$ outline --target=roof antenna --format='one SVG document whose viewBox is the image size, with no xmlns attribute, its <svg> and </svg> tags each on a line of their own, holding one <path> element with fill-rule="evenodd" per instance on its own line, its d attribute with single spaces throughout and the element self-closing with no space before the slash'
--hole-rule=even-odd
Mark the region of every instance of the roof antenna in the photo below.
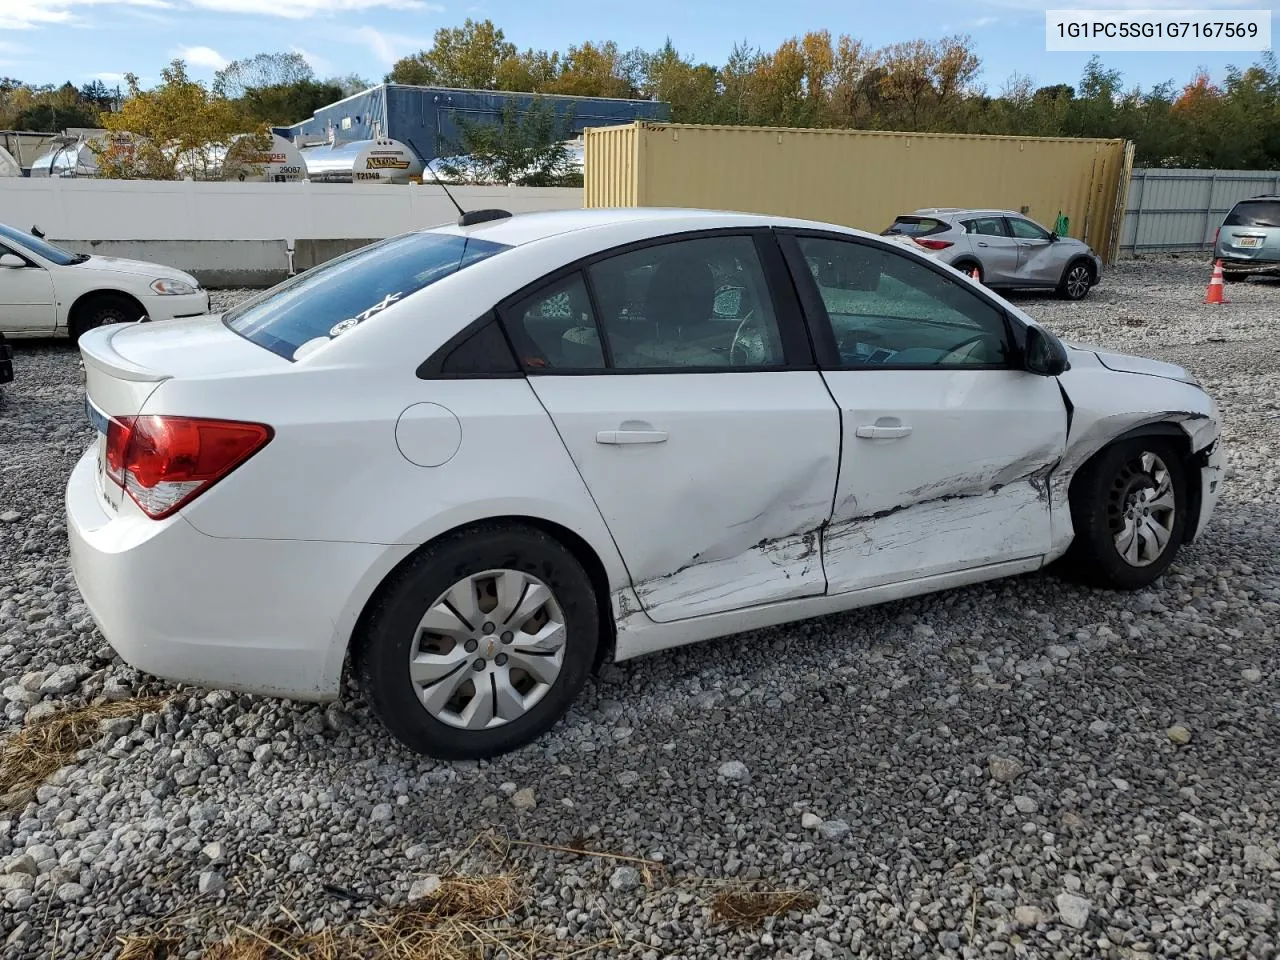
<svg viewBox="0 0 1280 960">
<path fill-rule="evenodd" d="M 496 209 L 487 209 L 468 212 L 464 210 L 436 173 L 432 165 L 433 160 L 425 163 L 425 168 L 430 172 L 435 183 L 440 186 L 448 198 L 460 214 L 457 225 L 463 227 L 481 223 L 510 218 L 512 214 L 507 211 Z"/>
</svg>

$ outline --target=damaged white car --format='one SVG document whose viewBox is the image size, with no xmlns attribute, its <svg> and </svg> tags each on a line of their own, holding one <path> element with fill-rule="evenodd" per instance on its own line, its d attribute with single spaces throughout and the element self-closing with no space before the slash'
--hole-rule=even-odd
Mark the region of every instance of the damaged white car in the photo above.
<svg viewBox="0 0 1280 960">
<path fill-rule="evenodd" d="M 444 758 L 495 755 L 536 738 L 565 712 L 595 664 L 742 631 L 1038 569 L 1054 561 L 1094 584 L 1127 590 L 1151 584 L 1204 528 L 1220 492 L 1223 462 L 1216 405 L 1183 369 L 1162 363 L 1065 346 L 1013 306 L 947 266 L 872 235 L 824 224 L 714 212 L 638 209 L 508 215 L 493 210 L 378 243 L 307 272 L 217 318 L 92 329 L 81 338 L 89 416 L 100 434 L 69 479 L 67 506 L 74 572 L 87 604 L 109 642 L 136 668 L 187 683 L 305 699 L 335 698 L 347 667 L 388 729 L 409 747 Z"/>
</svg>

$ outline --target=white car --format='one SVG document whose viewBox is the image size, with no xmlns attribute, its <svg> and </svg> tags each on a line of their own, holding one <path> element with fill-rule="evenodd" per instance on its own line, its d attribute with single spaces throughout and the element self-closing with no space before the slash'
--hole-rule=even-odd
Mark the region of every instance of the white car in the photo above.
<svg viewBox="0 0 1280 960">
<path fill-rule="evenodd" d="M 44 337 L 68 335 L 75 339 L 86 331 L 105 324 L 149 320 L 166 320 L 203 315 L 209 313 L 209 295 L 191 275 L 160 264 L 74 253 L 24 231 L 0 224 L 0 331 L 11 337 Z"/>
<path fill-rule="evenodd" d="M 1130 590 L 1152 583 L 1204 527 L 1219 496 L 1223 465 L 1216 405 L 1181 367 L 1065 345 L 1014 307 L 951 268 L 870 234 L 823 224 L 730 213 L 632 208 L 510 215 L 490 211 L 377 243 L 295 277 L 218 318 L 94 329 L 80 340 L 97 443 L 75 466 L 66 494 L 74 574 L 91 613 L 121 657 L 145 672 L 193 684 L 317 701 L 337 697 L 347 658 L 374 711 L 405 745 L 441 757 L 491 756 L 527 742 L 557 722 L 595 665 L 728 634 L 1039 569 L 1055 559 L 1093 583 Z"/>
</svg>

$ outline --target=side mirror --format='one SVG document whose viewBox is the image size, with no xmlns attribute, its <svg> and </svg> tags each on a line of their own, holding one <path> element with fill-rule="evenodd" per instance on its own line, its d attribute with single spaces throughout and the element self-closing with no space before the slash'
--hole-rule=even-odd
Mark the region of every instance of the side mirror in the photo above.
<svg viewBox="0 0 1280 960">
<path fill-rule="evenodd" d="M 1028 372 L 1042 376 L 1058 376 L 1067 370 L 1069 365 L 1066 348 L 1056 336 L 1037 326 L 1028 326 L 1026 333 L 1026 345 L 1024 359 L 1024 367 Z"/>
<path fill-rule="evenodd" d="M 1049 235 L 1049 243 L 1055 243 L 1061 239 L 1056 232 L 1051 232 Z"/>
<path fill-rule="evenodd" d="M 27 266 L 26 262 L 20 257 L 11 253 L 6 253 L 0 256 L 0 268 L 17 269 L 21 269 Z"/>
<path fill-rule="evenodd" d="M 716 318 L 736 318 L 740 316 L 744 290 L 742 286 L 730 285 L 719 287 L 715 295 L 713 311 Z"/>
</svg>

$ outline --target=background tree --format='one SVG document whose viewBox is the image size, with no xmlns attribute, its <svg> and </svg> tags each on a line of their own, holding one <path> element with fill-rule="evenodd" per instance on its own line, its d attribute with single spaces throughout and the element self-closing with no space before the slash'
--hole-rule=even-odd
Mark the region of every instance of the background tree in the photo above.
<svg viewBox="0 0 1280 960">
<path fill-rule="evenodd" d="M 128 95 L 119 111 L 103 116 L 104 126 L 108 131 L 131 135 L 134 139 L 133 150 L 113 151 L 109 145 L 96 148 L 100 176 L 118 179 L 178 179 L 180 162 L 195 179 L 209 179 L 221 164 L 217 148 L 226 148 L 237 134 L 251 133 L 255 146 L 264 152 L 270 144 L 270 135 L 264 124 L 256 125 L 238 109 L 234 102 L 216 94 L 188 77 L 183 61 L 175 60 L 161 72 L 163 82 L 151 90 L 142 90 L 135 75 L 127 75 Z"/>
<path fill-rule="evenodd" d="M 572 137 L 572 116 L 557 117 L 554 107 L 544 100 L 537 99 L 523 112 L 511 103 L 506 104 L 498 124 L 481 123 L 460 115 L 454 118 L 459 135 L 447 144 L 446 151 L 454 156 L 436 163 L 436 169 L 454 179 L 477 184 L 515 184 L 525 186 L 560 186 L 581 185 L 581 174 L 575 170 L 565 141 Z"/>
<path fill-rule="evenodd" d="M 501 66 L 517 57 L 517 49 L 490 20 L 477 22 L 468 18 L 461 27 L 441 28 L 436 31 L 432 47 L 396 62 L 386 80 L 396 83 L 476 89 L 496 89 Z"/>
<path fill-rule="evenodd" d="M 342 87 L 334 83 L 317 81 L 310 66 L 300 53 L 262 53 L 232 62 L 215 74 L 213 89 L 214 95 L 233 101 L 248 118 L 258 122 L 274 125 L 288 125 L 311 117 L 318 108 L 341 99 L 344 95 Z"/>
</svg>

